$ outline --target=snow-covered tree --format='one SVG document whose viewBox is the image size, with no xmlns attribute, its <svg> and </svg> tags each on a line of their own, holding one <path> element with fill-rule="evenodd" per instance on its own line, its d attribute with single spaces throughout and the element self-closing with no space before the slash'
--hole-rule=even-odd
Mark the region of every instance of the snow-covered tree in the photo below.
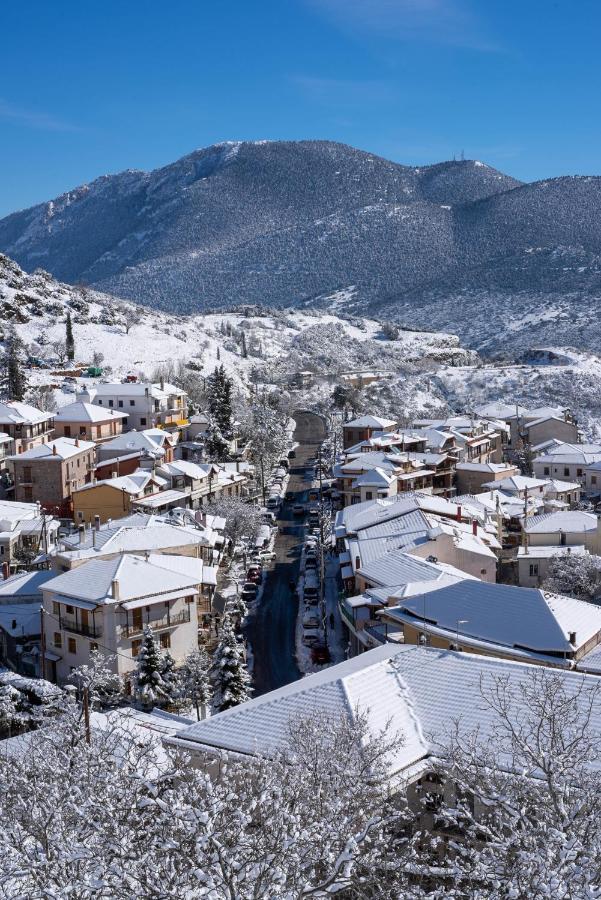
<svg viewBox="0 0 601 900">
<path fill-rule="evenodd" d="M 163 667 L 163 661 L 161 651 L 151 628 L 147 625 L 144 630 L 142 643 L 137 658 L 137 667 L 135 675 L 135 691 L 136 697 L 144 706 L 150 706 L 164 700 L 167 694 L 162 675 Z"/>
<path fill-rule="evenodd" d="M 89 662 L 74 669 L 68 678 L 77 688 L 81 695 L 86 688 L 88 692 L 90 706 L 109 707 L 114 707 L 122 701 L 124 693 L 124 685 L 123 678 L 112 669 L 111 662 L 115 658 L 96 650 L 89 653 Z"/>
<path fill-rule="evenodd" d="M 212 692 L 209 674 L 211 660 L 204 646 L 200 645 L 198 649 L 193 651 L 186 658 L 182 671 L 182 696 L 191 700 L 195 706 L 198 720 L 205 718 L 207 709 L 212 696 Z"/>
<path fill-rule="evenodd" d="M 225 518 L 226 522 L 224 535 L 229 539 L 233 548 L 241 543 L 243 538 L 247 538 L 250 543 L 254 542 L 262 522 L 262 516 L 259 508 L 253 504 L 234 497 L 221 496 L 206 506 L 207 513 Z"/>
<path fill-rule="evenodd" d="M 599 600 L 601 596 L 601 556 L 589 554 L 579 555 L 565 552 L 556 554 L 550 560 L 546 578 L 543 586 L 545 590 L 574 597 L 578 599 L 589 601 Z"/>
<path fill-rule="evenodd" d="M 232 600 L 230 604 L 229 610 L 233 619 L 236 623 L 237 628 L 240 625 L 248 613 L 248 607 L 242 596 L 238 594 Z"/>
<path fill-rule="evenodd" d="M 246 701 L 250 696 L 250 677 L 246 667 L 243 648 L 236 636 L 230 616 L 226 613 L 222 620 L 218 645 L 214 653 L 211 668 L 211 680 L 213 691 L 213 709 L 218 712 L 228 709 Z"/>
<path fill-rule="evenodd" d="M 165 650 L 162 656 L 161 669 L 162 687 L 164 694 L 162 703 L 169 705 L 175 704 L 180 699 L 182 687 L 181 678 L 175 667 L 175 661 L 169 650 Z"/>
<path fill-rule="evenodd" d="M 222 440 L 225 445 L 233 439 L 234 433 L 232 403 L 232 394 L 233 384 L 232 380 L 227 374 L 223 365 L 217 367 L 207 381 L 207 387 L 209 414 L 212 426 L 215 431 L 215 441 Z"/>
<path fill-rule="evenodd" d="M 431 835 L 432 857 L 427 860 L 427 835 L 422 831 L 416 842 L 416 875 L 421 871 L 427 879 L 431 874 L 430 862 L 434 862 L 441 897 L 504 898 L 587 898 L 595 896 L 601 883 L 601 826 L 598 815 L 598 799 L 601 794 L 601 736 L 592 725 L 592 709 L 599 704 L 600 684 L 587 682 L 569 683 L 551 670 L 536 669 L 515 688 L 505 675 L 484 681 L 474 702 L 493 716 L 493 736 L 484 742 L 478 732 L 466 732 L 459 721 L 452 726 L 447 746 L 440 749 L 439 779 L 453 782 L 452 802 L 445 802 L 441 795 L 425 797 L 427 808 L 434 809 L 434 830 L 455 836 L 448 853 L 441 853 L 440 841 Z"/>
</svg>

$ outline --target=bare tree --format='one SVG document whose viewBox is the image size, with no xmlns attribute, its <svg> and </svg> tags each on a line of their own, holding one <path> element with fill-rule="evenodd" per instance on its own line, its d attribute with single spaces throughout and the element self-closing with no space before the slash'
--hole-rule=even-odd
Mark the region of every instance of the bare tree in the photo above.
<svg viewBox="0 0 601 900">
<path fill-rule="evenodd" d="M 123 307 L 120 311 L 121 324 L 124 326 L 125 334 L 129 334 L 131 328 L 141 323 L 142 319 L 140 311 L 134 307 Z"/>
</svg>

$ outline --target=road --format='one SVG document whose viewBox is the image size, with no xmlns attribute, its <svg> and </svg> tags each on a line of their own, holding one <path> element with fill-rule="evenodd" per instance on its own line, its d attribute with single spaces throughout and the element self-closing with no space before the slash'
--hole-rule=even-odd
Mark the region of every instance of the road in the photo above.
<svg viewBox="0 0 601 900">
<path fill-rule="evenodd" d="M 276 537 L 274 547 L 277 557 L 274 566 L 266 570 L 262 600 L 245 627 L 245 635 L 252 648 L 253 656 L 253 677 L 254 697 L 301 678 L 301 674 L 296 663 L 295 648 L 295 632 L 298 609 L 298 600 L 292 598 L 289 583 L 298 579 L 300 550 L 305 528 L 291 515 L 293 502 L 307 502 L 306 483 L 303 478 L 307 458 L 314 455 L 316 446 L 325 436 L 325 425 L 321 419 L 308 413 L 299 413 L 294 416 L 298 424 L 294 439 L 299 442 L 295 459 L 291 461 L 290 477 L 287 490 L 294 493 L 294 500 L 283 504 L 278 521 L 280 532 Z"/>
</svg>

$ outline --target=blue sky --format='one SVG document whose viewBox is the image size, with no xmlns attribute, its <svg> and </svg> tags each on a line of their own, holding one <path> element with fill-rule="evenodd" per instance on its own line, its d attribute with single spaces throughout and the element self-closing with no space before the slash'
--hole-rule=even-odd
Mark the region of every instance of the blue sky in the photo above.
<svg viewBox="0 0 601 900">
<path fill-rule="evenodd" d="M 460 155 L 481 159 L 521 179 L 532 180 L 562 174 L 601 174 L 601 55 L 598 48 L 601 25 L 601 5 L 593 0 L 345 0 L 162 0 L 76 0 L 23 0 L 2 5 L 3 42 L 0 57 L 0 215 L 40 202 L 99 175 L 128 168 L 148 169 L 163 165 L 196 148 L 222 140 L 324 138 L 345 142 L 403 163 L 425 164 Z"/>
</svg>

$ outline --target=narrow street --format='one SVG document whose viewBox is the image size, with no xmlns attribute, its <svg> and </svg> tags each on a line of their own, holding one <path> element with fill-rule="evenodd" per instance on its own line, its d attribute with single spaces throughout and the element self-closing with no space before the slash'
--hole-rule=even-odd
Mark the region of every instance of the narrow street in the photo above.
<svg viewBox="0 0 601 900">
<path fill-rule="evenodd" d="M 304 534 L 304 525 L 291 514 L 294 502 L 307 502 L 307 484 L 303 478 L 307 458 L 315 453 L 316 445 L 325 437 L 325 428 L 321 420 L 310 414 L 298 414 L 295 440 L 299 441 L 295 459 L 291 460 L 290 477 L 287 490 L 295 495 L 293 499 L 282 504 L 278 521 L 280 532 L 276 537 L 274 547 L 278 559 L 265 572 L 265 579 L 261 603 L 249 619 L 245 628 L 245 636 L 251 645 L 253 653 L 253 675 L 254 697 L 301 678 L 301 673 L 296 662 L 295 649 L 295 632 L 299 601 L 292 596 L 289 584 L 298 580 L 300 549 Z"/>
</svg>

